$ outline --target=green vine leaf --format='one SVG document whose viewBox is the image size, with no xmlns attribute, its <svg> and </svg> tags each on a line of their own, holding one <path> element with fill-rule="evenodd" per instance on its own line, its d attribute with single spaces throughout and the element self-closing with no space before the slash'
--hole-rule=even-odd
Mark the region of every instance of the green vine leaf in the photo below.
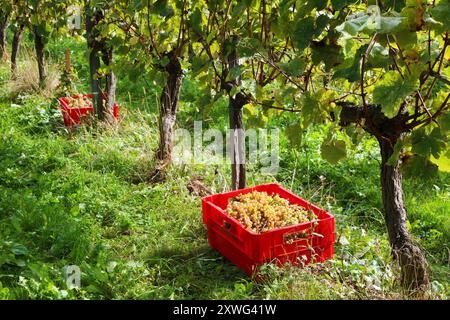
<svg viewBox="0 0 450 320">
<path fill-rule="evenodd" d="M 414 131 L 411 138 L 412 142 L 412 151 L 420 155 L 427 157 L 431 155 L 437 159 L 440 157 L 440 153 L 446 146 L 445 136 L 443 136 L 439 128 L 434 128 L 430 134 L 426 133 L 425 129 L 421 129 Z"/>
<path fill-rule="evenodd" d="M 419 155 L 414 155 L 402 164 L 402 172 L 406 178 L 410 178 L 414 179 L 418 178 L 423 179 L 430 179 L 436 176 L 438 172 L 438 166 L 432 162 L 426 157 Z"/>
<path fill-rule="evenodd" d="M 285 63 L 280 63 L 279 65 L 282 70 L 288 75 L 294 77 L 298 77 L 302 75 L 304 71 L 306 64 L 300 57 L 295 58 L 290 61 Z"/>
<path fill-rule="evenodd" d="M 333 138 L 330 140 L 325 140 L 321 146 L 321 154 L 322 158 L 333 164 L 335 164 L 339 161 L 345 158 L 346 158 L 347 154 L 346 144 L 344 140 L 338 140 Z"/>
<path fill-rule="evenodd" d="M 378 83 L 373 92 L 373 103 L 378 104 L 382 106 L 382 110 L 386 116 L 391 117 L 395 116 L 397 114 L 398 108 L 404 99 L 418 88 L 418 79 L 412 76 L 402 79 L 399 73 L 395 71 L 389 71 L 384 74 L 383 79 Z"/>
<path fill-rule="evenodd" d="M 295 123 L 295 124 L 287 126 L 285 130 L 285 133 L 287 137 L 293 146 L 298 147 L 302 146 L 301 145 L 302 139 L 302 128 L 300 124 L 299 123 Z"/>
<path fill-rule="evenodd" d="M 441 0 L 435 7 L 431 9 L 431 13 L 434 20 L 436 20 L 440 23 L 443 25 L 439 28 L 442 31 L 446 31 L 450 30 L 450 0 Z"/>
<path fill-rule="evenodd" d="M 356 51 L 355 56 L 345 60 L 343 64 L 337 68 L 333 76 L 333 79 L 342 78 L 346 79 L 351 82 L 358 81 L 360 79 L 361 67 L 361 58 L 367 47 L 367 45 L 362 46 Z"/>
</svg>

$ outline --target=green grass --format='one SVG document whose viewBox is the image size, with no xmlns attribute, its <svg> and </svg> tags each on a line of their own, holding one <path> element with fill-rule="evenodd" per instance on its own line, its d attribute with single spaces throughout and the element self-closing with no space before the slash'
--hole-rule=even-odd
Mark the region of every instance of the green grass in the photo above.
<svg viewBox="0 0 450 320">
<path fill-rule="evenodd" d="M 7 68 L 0 66 L 0 299 L 81 299 L 328 299 L 405 298 L 399 286 L 396 265 L 391 260 L 383 219 L 379 181 L 379 166 L 376 142 L 368 139 L 349 153 L 349 157 L 335 166 L 321 160 L 319 148 L 325 127 L 314 128 L 303 138 L 303 147 L 293 151 L 286 138 L 282 137 L 280 171 L 276 177 L 264 176 L 253 170 L 248 171 L 249 184 L 277 181 L 336 215 L 336 234 L 335 259 L 324 264 L 304 268 L 276 268 L 268 264 L 263 271 L 266 275 L 264 282 L 254 281 L 208 246 L 206 230 L 202 223 L 200 199 L 189 194 L 185 185 L 193 175 L 201 174 L 216 193 L 224 188 L 224 177 L 230 176 L 228 167 L 204 166 L 172 167 L 167 180 L 159 185 L 144 182 L 153 168 L 153 157 L 157 141 L 156 102 L 140 103 L 156 92 L 158 88 L 146 88 L 143 81 L 132 85 L 125 79 L 119 82 L 118 93 L 122 116 L 120 126 L 116 128 L 101 125 L 69 132 L 63 128 L 60 114 L 53 101 L 32 94 L 12 103 L 4 88 L 8 78 Z M 449 199 L 450 175 L 442 174 L 430 182 L 405 180 L 404 185 L 412 233 L 426 252 L 432 266 L 433 286 L 428 298 L 448 298 L 450 294 L 448 255 L 450 243 Z M 188 127 L 199 117 L 191 110 L 196 97 L 191 95 L 196 82 L 186 81 L 178 125 Z M 82 290 L 67 290 L 63 275 L 64 267 L 72 264 L 80 266 L 82 273 Z M 61 52 L 61 46 L 73 46 L 75 64 L 84 65 L 80 44 L 70 41 L 50 48 L 52 53 Z M 220 127 L 225 118 L 210 124 Z M 223 100 L 217 108 L 225 108 Z"/>
</svg>

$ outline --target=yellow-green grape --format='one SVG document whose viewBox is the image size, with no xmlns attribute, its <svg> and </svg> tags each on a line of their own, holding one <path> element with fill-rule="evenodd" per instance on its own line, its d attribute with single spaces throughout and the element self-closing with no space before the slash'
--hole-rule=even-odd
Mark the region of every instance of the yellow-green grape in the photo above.
<svg viewBox="0 0 450 320">
<path fill-rule="evenodd" d="M 259 233 L 265 232 L 273 229 L 297 224 L 317 219 L 317 217 L 313 212 L 295 204 L 290 204 L 288 200 L 282 198 L 278 195 L 271 196 L 265 192 L 254 192 L 240 195 L 227 206 L 227 213 L 238 220 L 248 229 L 254 232 Z"/>
<path fill-rule="evenodd" d="M 73 108 L 81 108 L 89 106 L 91 103 L 91 99 L 88 98 L 84 96 L 79 96 L 81 97 L 75 98 L 69 97 L 67 100 L 70 107 Z"/>
</svg>

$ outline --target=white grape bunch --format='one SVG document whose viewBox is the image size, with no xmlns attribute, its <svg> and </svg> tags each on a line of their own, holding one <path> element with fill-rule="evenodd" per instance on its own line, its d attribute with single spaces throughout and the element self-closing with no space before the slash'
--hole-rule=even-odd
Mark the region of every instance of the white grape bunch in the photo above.
<svg viewBox="0 0 450 320">
<path fill-rule="evenodd" d="M 81 96 L 77 98 L 74 98 L 70 97 L 66 100 L 68 100 L 68 103 L 69 107 L 74 108 L 84 108 L 90 106 L 92 103 L 91 99 L 85 96 Z"/>
<path fill-rule="evenodd" d="M 242 223 L 246 229 L 250 230 L 256 233 L 262 233 L 273 229 L 302 223 L 315 220 L 317 217 L 313 212 L 295 204 L 290 204 L 288 200 L 281 198 L 278 194 L 270 195 L 266 192 L 261 192 L 255 191 L 247 194 L 242 194 L 231 200 L 226 209 L 228 214 Z"/>
</svg>

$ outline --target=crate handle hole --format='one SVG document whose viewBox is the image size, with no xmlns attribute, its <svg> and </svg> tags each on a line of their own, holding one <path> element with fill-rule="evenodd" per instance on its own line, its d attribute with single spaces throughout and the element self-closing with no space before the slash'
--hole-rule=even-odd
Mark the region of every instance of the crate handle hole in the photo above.
<svg viewBox="0 0 450 320">
<path fill-rule="evenodd" d="M 231 228 L 231 224 L 229 222 L 225 221 L 223 223 L 223 227 L 228 230 L 232 229 Z"/>
</svg>

